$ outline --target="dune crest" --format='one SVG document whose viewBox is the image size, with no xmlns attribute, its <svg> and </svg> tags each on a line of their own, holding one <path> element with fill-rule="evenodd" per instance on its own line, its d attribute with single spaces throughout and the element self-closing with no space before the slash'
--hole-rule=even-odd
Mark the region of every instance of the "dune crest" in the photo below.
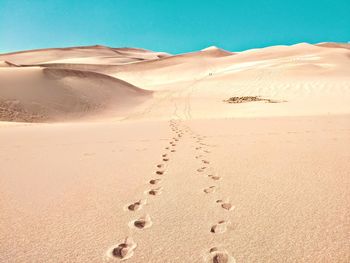
<svg viewBox="0 0 350 263">
<path fill-rule="evenodd" d="M 143 49 L 135 48 L 111 48 L 106 46 L 96 45 L 94 46 L 68 47 L 66 48 L 50 48 L 15 52 L 4 54 L 0 54 L 0 60 L 5 60 L 22 65 L 29 65 L 47 63 L 64 60 L 63 61 L 67 60 L 74 63 L 75 62 L 84 61 L 88 63 L 92 63 L 89 59 L 93 58 L 101 63 L 105 60 L 106 63 L 113 62 L 117 64 L 130 63 L 130 62 L 148 60 L 157 59 L 161 57 L 171 56 L 164 52 L 155 52 Z"/>
</svg>

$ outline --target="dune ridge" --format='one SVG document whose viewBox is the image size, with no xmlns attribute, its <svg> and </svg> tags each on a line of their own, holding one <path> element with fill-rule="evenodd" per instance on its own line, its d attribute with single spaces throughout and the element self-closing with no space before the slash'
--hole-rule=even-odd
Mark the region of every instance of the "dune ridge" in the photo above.
<svg viewBox="0 0 350 263">
<path fill-rule="evenodd" d="M 163 119 L 170 115 L 169 106 L 175 103 L 182 109 L 177 114 L 187 118 L 223 117 L 287 115 L 321 115 L 327 112 L 338 114 L 346 114 L 349 110 L 347 106 L 350 95 L 349 78 L 350 58 L 348 44 L 324 43 L 312 45 L 305 42 L 290 46 L 276 46 L 249 50 L 241 52 L 231 52 L 212 46 L 196 52 L 174 55 L 135 48 L 111 48 L 103 46 L 94 46 L 36 50 L 1 54 L 0 74 L 6 79 L 16 79 L 14 72 L 20 76 L 29 74 L 30 69 L 42 69 L 48 73 L 44 79 L 56 72 L 60 74 L 62 89 L 67 86 L 74 88 L 76 79 L 80 79 L 81 85 L 90 78 L 96 87 L 100 86 L 99 95 L 104 88 L 106 102 L 101 100 L 96 104 L 90 92 L 87 100 L 83 99 L 85 88 L 75 89 L 74 95 L 81 105 L 81 114 L 77 116 L 76 103 L 71 104 L 73 114 L 69 114 L 68 106 L 60 113 L 62 122 L 65 114 L 70 119 L 93 116 L 101 108 L 100 119 L 124 115 L 124 119 L 142 118 Z M 0 96 L 2 107 L 2 120 L 17 120 L 12 117 L 6 117 L 9 111 L 13 112 L 14 103 L 22 106 L 14 107 L 19 112 L 30 112 L 35 108 L 25 101 L 18 100 L 19 84 L 17 80 L 16 89 L 4 88 L 0 86 Z M 221 102 L 233 97 L 248 97 L 263 97 L 272 101 L 283 101 L 288 102 L 278 105 L 265 105 L 255 102 L 254 107 L 241 105 L 229 108 Z M 46 112 L 35 110 L 32 116 L 47 115 L 46 120 L 54 120 L 52 112 L 60 112 L 56 106 L 40 102 L 39 93 L 35 103 L 45 105 Z M 137 88 L 137 92 L 132 93 L 130 89 L 125 98 L 118 100 L 116 96 L 110 96 L 112 86 Z M 115 98 L 115 111 L 103 111 L 113 104 L 109 97 Z M 201 106 L 203 100 L 217 111 L 209 111 Z M 188 99 L 192 99 L 191 115 L 189 111 Z M 26 85 L 33 88 L 30 81 Z M 29 90 L 24 85 L 22 90 Z M 39 85 L 38 78 L 34 84 Z M 47 101 L 55 101 L 54 97 Z M 34 80 L 28 76 L 27 80 Z M 4 86 L 4 79 L 0 84 Z M 101 83 L 97 83 L 100 77 Z"/>
<path fill-rule="evenodd" d="M 157 58 L 162 57 L 171 56 L 164 52 L 155 52 L 144 49 L 134 48 L 112 48 L 104 46 L 98 45 L 93 46 L 70 47 L 64 48 L 50 48 L 33 50 L 21 51 L 4 54 L 0 54 L 0 60 L 6 60 L 17 64 L 24 65 L 28 65 L 42 63 L 48 63 L 51 61 L 69 59 L 73 59 L 94 58 L 112 58 L 122 58 L 125 60 L 124 63 L 133 62 L 133 59 L 138 60 L 159 59 Z"/>
</svg>

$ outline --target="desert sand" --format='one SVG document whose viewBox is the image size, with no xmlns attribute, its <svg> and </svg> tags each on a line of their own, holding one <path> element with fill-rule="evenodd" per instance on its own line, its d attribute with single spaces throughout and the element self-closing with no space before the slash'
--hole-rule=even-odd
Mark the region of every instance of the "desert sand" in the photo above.
<svg viewBox="0 0 350 263">
<path fill-rule="evenodd" d="M 150 262 L 154 263 L 201 262 L 350 262 L 350 53 L 350 44 L 327 43 L 313 44 L 302 43 L 290 46 L 278 46 L 234 52 L 211 47 L 195 52 L 177 55 L 134 48 L 113 48 L 98 46 L 46 49 L 0 54 L 0 262 Z"/>
</svg>

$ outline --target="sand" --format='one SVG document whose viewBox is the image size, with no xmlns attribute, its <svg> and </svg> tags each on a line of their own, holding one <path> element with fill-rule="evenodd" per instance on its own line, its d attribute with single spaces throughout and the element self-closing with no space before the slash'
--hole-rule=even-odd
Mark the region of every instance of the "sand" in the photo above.
<svg viewBox="0 0 350 263">
<path fill-rule="evenodd" d="M 138 49 L 117 49 L 99 46 L 29 51 L 0 55 L 0 128 L 0 262 L 282 262 L 350 262 L 350 180 L 348 175 L 350 170 L 350 68 L 349 51 L 346 44 L 328 43 L 313 45 L 303 43 L 292 46 L 279 46 L 233 53 L 213 47 L 196 52 L 175 55 Z"/>
</svg>

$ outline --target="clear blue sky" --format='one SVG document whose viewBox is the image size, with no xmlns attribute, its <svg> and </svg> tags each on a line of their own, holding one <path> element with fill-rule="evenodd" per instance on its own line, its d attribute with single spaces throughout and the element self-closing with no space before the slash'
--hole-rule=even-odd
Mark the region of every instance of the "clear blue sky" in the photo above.
<svg viewBox="0 0 350 263">
<path fill-rule="evenodd" d="M 116 47 L 137 47 L 173 53 L 178 53 L 197 50 L 211 45 L 215 45 L 233 51 L 237 51 L 257 47 L 282 44 L 292 44 L 300 42 L 308 42 L 312 43 L 325 41 L 346 42 L 350 41 L 350 0 L 204 0 L 21 0 L 0 0 L 0 53 L 21 50 L 38 48 L 101 44 Z"/>
</svg>

